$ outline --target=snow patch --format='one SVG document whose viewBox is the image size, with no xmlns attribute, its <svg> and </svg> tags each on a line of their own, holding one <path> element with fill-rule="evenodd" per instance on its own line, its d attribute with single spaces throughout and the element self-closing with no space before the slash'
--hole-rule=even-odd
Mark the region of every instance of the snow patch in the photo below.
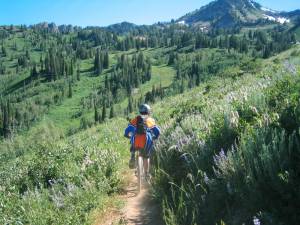
<svg viewBox="0 0 300 225">
<path fill-rule="evenodd" d="M 202 32 L 206 30 L 208 28 L 205 26 L 200 28 Z"/>
<path fill-rule="evenodd" d="M 179 21 L 178 24 L 185 25 L 185 21 Z"/>
<path fill-rule="evenodd" d="M 272 16 L 266 15 L 264 13 L 263 17 L 264 15 L 264 18 L 268 20 L 277 22 L 282 24 L 287 23 L 291 22 L 289 21 L 291 20 L 283 17 L 278 17 L 276 18 Z"/>
<path fill-rule="evenodd" d="M 277 19 L 277 23 L 278 22 L 282 24 L 291 22 L 289 21 L 291 20 L 283 17 L 278 17 Z"/>
<path fill-rule="evenodd" d="M 250 5 L 251 4 L 253 8 L 256 8 L 253 1 L 251 0 L 249 0 Z"/>
<path fill-rule="evenodd" d="M 267 15 L 264 14 L 264 18 L 269 20 L 272 21 L 276 21 L 276 18 L 271 16 Z"/>
</svg>

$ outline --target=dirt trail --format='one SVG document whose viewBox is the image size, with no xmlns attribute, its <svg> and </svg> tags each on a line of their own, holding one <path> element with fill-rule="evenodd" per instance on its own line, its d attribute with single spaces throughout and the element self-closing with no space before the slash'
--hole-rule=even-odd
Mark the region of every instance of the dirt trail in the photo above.
<svg viewBox="0 0 300 225">
<path fill-rule="evenodd" d="M 162 225 L 164 224 L 161 218 L 160 208 L 152 199 L 149 193 L 149 188 L 145 187 L 138 195 L 137 192 L 137 182 L 135 177 L 130 185 L 127 190 L 127 204 L 122 211 L 124 223 L 130 225 Z"/>
<path fill-rule="evenodd" d="M 122 197 L 125 202 L 125 206 L 119 213 L 114 212 L 114 215 L 109 215 L 111 216 L 106 222 L 101 224 L 102 225 L 159 225 L 164 225 L 161 216 L 161 212 L 160 208 L 157 204 L 151 197 L 149 193 L 149 187 L 145 187 L 138 195 L 137 184 L 137 178 L 134 176 L 130 176 L 130 182 L 128 186 L 124 191 L 124 195 Z"/>
</svg>

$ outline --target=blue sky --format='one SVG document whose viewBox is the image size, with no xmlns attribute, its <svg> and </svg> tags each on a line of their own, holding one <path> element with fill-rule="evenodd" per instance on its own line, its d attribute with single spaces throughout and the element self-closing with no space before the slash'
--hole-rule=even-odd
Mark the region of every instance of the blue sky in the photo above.
<svg viewBox="0 0 300 225">
<path fill-rule="evenodd" d="M 177 18 L 210 2 L 210 0 L 0 0 L 0 25 L 19 24 L 25 24 L 29 25 L 44 21 L 51 22 L 58 24 L 70 24 L 84 26 L 92 25 L 103 26 L 124 21 L 132 22 L 138 24 L 151 24 L 160 21 L 169 21 L 173 18 Z M 272 9 L 290 11 L 296 9 L 300 9 L 300 0 L 256 0 L 261 4 Z"/>
</svg>

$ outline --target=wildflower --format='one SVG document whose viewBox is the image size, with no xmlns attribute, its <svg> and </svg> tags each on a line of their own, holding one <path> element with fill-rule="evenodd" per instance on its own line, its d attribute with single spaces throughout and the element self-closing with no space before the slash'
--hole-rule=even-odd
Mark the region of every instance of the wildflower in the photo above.
<svg viewBox="0 0 300 225">
<path fill-rule="evenodd" d="M 194 178 L 192 174 L 190 173 L 188 173 L 187 176 L 187 178 L 193 182 L 194 182 Z"/>
<path fill-rule="evenodd" d="M 217 165 L 219 165 L 223 162 L 227 160 L 227 157 L 225 153 L 223 148 L 222 148 L 219 154 L 214 156 L 214 163 Z"/>
<path fill-rule="evenodd" d="M 250 110 L 255 114 L 258 115 L 259 114 L 257 108 L 253 106 L 250 106 Z"/>
<path fill-rule="evenodd" d="M 253 218 L 253 224 L 256 225 L 260 225 L 261 224 L 259 219 L 255 216 Z"/>
<path fill-rule="evenodd" d="M 210 181 L 210 180 L 205 172 L 204 173 L 204 180 L 205 184 L 207 184 L 208 185 Z"/>
<path fill-rule="evenodd" d="M 239 121 L 239 115 L 237 111 L 231 111 L 230 114 L 230 119 L 229 123 L 230 121 L 230 126 L 233 127 L 238 127 Z"/>
</svg>

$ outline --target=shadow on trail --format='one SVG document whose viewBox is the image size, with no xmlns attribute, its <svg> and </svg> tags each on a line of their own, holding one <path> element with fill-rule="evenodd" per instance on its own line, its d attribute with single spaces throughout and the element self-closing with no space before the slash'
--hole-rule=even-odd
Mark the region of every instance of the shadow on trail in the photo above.
<svg viewBox="0 0 300 225">
<path fill-rule="evenodd" d="M 161 208 L 159 206 L 153 199 L 150 194 L 149 187 L 145 187 L 140 193 L 138 193 L 137 186 L 137 181 L 132 182 L 126 190 L 126 198 L 127 204 L 123 212 L 123 217 L 127 225 L 164 225 L 162 218 Z"/>
</svg>

